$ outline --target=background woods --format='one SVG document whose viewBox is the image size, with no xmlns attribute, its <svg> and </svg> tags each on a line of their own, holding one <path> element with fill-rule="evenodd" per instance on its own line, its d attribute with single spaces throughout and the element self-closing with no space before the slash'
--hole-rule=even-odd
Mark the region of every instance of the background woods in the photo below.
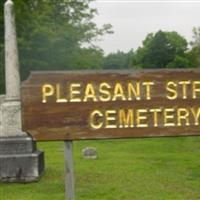
<svg viewBox="0 0 200 200">
<path fill-rule="evenodd" d="M 22 79 L 26 78 L 30 70 L 55 70 L 87 68 L 96 68 L 102 65 L 101 64 L 103 53 L 98 47 L 94 46 L 92 42 L 96 40 L 100 36 L 106 33 L 111 33 L 111 25 L 105 24 L 102 28 L 98 28 L 92 20 L 97 11 L 89 6 L 91 0 L 81 1 L 72 1 L 58 0 L 54 1 L 38 0 L 15 0 L 15 6 L 16 20 L 20 60 L 21 74 Z M 4 58 L 3 54 L 4 48 L 3 6 L 6 1 L 0 1 L 0 8 L 0 50 L 1 62 L 0 60 L 1 94 L 4 90 Z M 87 48 L 83 47 L 87 43 Z"/>
</svg>

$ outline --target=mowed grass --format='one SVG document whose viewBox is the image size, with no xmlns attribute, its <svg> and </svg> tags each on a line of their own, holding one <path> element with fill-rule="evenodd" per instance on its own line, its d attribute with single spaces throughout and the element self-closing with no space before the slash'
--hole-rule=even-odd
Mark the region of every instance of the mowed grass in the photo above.
<svg viewBox="0 0 200 200">
<path fill-rule="evenodd" d="M 180 137 L 178 138 L 163 138 L 116 140 L 82 141 L 74 142 L 74 160 L 76 188 L 76 200 L 200 200 L 200 137 Z M 36 183 L 22 184 L 0 184 L 0 200 L 65 200 L 64 169 L 64 147 L 63 142 L 44 142 L 38 144 L 38 148 L 45 151 L 46 170 L 44 175 L 40 181 Z M 82 158 L 82 149 L 88 146 L 96 147 L 98 151 L 98 160 L 86 160 Z"/>
</svg>

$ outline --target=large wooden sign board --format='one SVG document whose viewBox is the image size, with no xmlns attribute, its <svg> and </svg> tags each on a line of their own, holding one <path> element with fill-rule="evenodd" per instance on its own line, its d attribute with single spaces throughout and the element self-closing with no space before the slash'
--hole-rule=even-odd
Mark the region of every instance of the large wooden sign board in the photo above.
<svg viewBox="0 0 200 200">
<path fill-rule="evenodd" d="M 122 138 L 162 136 L 200 135 L 200 71 L 196 70 L 139 70 L 137 71 L 73 71 L 51 72 L 32 72 L 28 80 L 23 83 L 22 88 L 22 107 L 23 129 L 31 134 L 37 140 L 68 140 L 91 139 Z"/>
<path fill-rule="evenodd" d="M 126 138 L 139 137 L 168 136 L 195 135 L 200 135 L 200 71 L 196 70 L 142 70 L 140 71 L 88 71 L 48 72 L 36 72 L 32 73 L 28 80 L 23 83 L 21 92 L 22 96 L 22 112 L 23 130 L 30 133 L 36 140 L 65 140 L 65 145 L 66 190 L 66 200 L 75 200 L 75 193 L 73 167 L 72 140 L 87 139 Z"/>
</svg>

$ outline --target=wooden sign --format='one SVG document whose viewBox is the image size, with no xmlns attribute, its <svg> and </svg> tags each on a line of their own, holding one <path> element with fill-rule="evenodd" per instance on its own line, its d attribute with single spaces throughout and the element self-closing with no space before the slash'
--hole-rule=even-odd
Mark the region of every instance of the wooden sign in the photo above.
<svg viewBox="0 0 200 200">
<path fill-rule="evenodd" d="M 22 83 L 22 108 L 23 130 L 31 134 L 37 140 L 67 140 L 90 139 L 122 138 L 139 137 L 166 136 L 195 135 L 200 135 L 200 71 L 196 70 L 184 70 L 149 70 L 127 71 L 73 71 L 51 72 L 32 72 L 28 80 Z"/>
</svg>

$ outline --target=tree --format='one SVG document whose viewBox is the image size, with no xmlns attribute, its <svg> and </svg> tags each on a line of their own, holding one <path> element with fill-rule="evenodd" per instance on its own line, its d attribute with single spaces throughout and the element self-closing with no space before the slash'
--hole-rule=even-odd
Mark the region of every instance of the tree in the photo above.
<svg viewBox="0 0 200 200">
<path fill-rule="evenodd" d="M 73 66 L 72 70 L 73 69 L 98 69 L 102 68 L 103 56 L 103 50 L 96 48 L 81 48 L 81 49 L 74 51 L 72 56 L 76 59 L 72 60 L 71 66 Z"/>
<path fill-rule="evenodd" d="M 195 47 L 200 46 L 200 27 L 194 27 L 192 31 L 193 33 L 193 41 L 190 43 L 192 47 Z"/>
<path fill-rule="evenodd" d="M 77 1 L 73 0 L 69 1 L 63 0 L 15 0 L 15 5 L 18 39 L 21 73 L 22 79 L 25 79 L 31 70 L 52 70 L 75 69 L 86 68 L 86 57 L 91 60 L 87 62 L 88 68 L 92 68 L 101 63 L 102 55 L 102 51 L 92 44 L 100 36 L 106 33 L 111 33 L 111 25 L 107 24 L 100 28 L 98 28 L 92 20 L 97 13 L 96 9 L 91 8 L 90 5 L 91 0 Z M 3 46 L 3 35 L 4 29 L 1 23 L 0 29 L 1 37 L 0 36 L 1 47 L 0 52 L 2 52 Z M 0 3 L 1 14 L 0 19 L 3 23 L 3 0 Z M 2 74 L 3 65 L 1 60 L 1 73 Z M 88 44 L 88 48 L 83 47 L 84 44 Z"/>
<path fill-rule="evenodd" d="M 190 58 L 189 54 L 185 54 L 185 56 L 182 56 L 176 55 L 172 62 L 171 62 L 167 64 L 167 68 L 186 68 L 191 67 Z"/>
<path fill-rule="evenodd" d="M 132 50 L 127 53 L 121 52 L 123 51 L 118 51 L 115 53 L 111 53 L 104 57 L 103 64 L 103 69 L 128 69 L 132 67 L 133 58 L 134 54 L 133 50 Z"/>
<path fill-rule="evenodd" d="M 139 48 L 136 52 L 134 65 L 136 65 L 140 66 L 144 68 L 164 68 L 168 67 L 168 65 L 171 67 L 180 67 L 180 63 L 185 64 L 181 67 L 185 67 L 186 59 L 185 53 L 187 49 L 187 41 L 181 36 L 176 32 L 167 32 L 159 31 L 155 34 L 151 33 L 147 35 L 147 36 L 143 42 L 143 46 Z M 182 60 L 182 62 L 179 61 Z"/>
<path fill-rule="evenodd" d="M 193 41 L 190 43 L 191 47 L 192 47 L 190 53 L 189 51 L 190 61 L 191 67 L 195 68 L 200 67 L 200 55 L 199 57 L 200 53 L 200 27 L 194 27 L 193 30 Z"/>
</svg>

